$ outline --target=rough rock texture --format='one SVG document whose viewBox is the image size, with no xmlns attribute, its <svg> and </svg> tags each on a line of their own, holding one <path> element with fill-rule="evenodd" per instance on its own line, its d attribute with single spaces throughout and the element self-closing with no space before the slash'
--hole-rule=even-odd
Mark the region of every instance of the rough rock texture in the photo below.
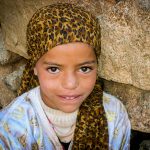
<svg viewBox="0 0 150 150">
<path fill-rule="evenodd" d="M 1 28 L 0 29 L 0 64 L 3 65 L 8 64 L 9 62 L 9 64 L 14 62 L 22 58 L 20 57 L 22 56 L 20 56 L 15 53 L 13 53 L 5 49 L 3 39 Z"/>
<path fill-rule="evenodd" d="M 3 78 L 12 71 L 12 66 L 9 66 L 5 67 L 7 66 L 3 67 L 5 66 L 0 66 L 0 107 L 3 106 L 3 107 L 9 104 L 14 97 L 16 96 L 14 92 L 13 94 L 13 90 L 12 92 L 5 84 L 4 85 Z"/>
<path fill-rule="evenodd" d="M 22 66 L 17 69 L 19 70 L 16 70 L 13 72 L 9 74 L 5 77 L 4 76 L 3 80 L 6 85 L 8 85 L 8 86 L 12 91 L 16 92 L 19 87 L 21 79 L 22 74 L 24 69 L 24 66 Z"/>
<path fill-rule="evenodd" d="M 145 132 L 150 132 L 150 59 L 150 0 L 25 0 L 0 0 L 0 19 L 2 28 L 3 42 L 0 38 L 0 64 L 5 64 L 9 63 L 10 66 L 0 66 L 0 76 L 6 76 L 5 81 L 0 80 L 0 97 L 1 95 L 0 102 L 2 105 L 6 105 L 11 97 L 9 94 L 13 92 L 8 89 L 16 90 L 17 86 L 14 88 L 12 83 L 19 83 L 18 72 L 14 79 L 13 76 L 18 69 L 14 68 L 14 64 L 10 63 L 12 59 L 9 55 L 13 55 L 9 51 L 14 52 L 26 58 L 28 57 L 26 53 L 26 46 L 25 38 L 26 26 L 29 19 L 35 11 L 42 6 L 58 2 L 66 2 L 75 3 L 80 6 L 83 6 L 97 16 L 100 21 L 102 36 L 101 41 L 102 39 L 102 52 L 99 63 L 100 63 L 99 74 L 104 79 L 105 90 L 115 95 L 121 99 L 126 106 L 130 116 L 133 129 Z M 13 63 L 17 66 L 17 59 L 14 59 Z M 8 86 L 4 85 L 4 81 L 6 84 L 6 78 Z M 7 73 L 2 73 L 5 68 Z M 14 69 L 9 70 L 11 65 Z M 2 90 L 7 89 L 6 92 Z M 10 76 L 9 73 L 13 73 Z M 8 93 L 7 95 L 3 93 Z"/>
<path fill-rule="evenodd" d="M 131 118 L 132 129 L 150 133 L 150 96 L 150 91 L 145 91 L 137 88 L 130 85 L 126 85 L 121 83 L 117 83 L 112 81 L 103 80 L 104 88 L 105 91 L 112 94 L 119 98 L 124 104 L 126 107 L 129 114 L 130 120 Z"/>
<path fill-rule="evenodd" d="M 111 7 L 110 5 L 104 5 L 102 12 L 98 17 L 99 17 L 102 29 L 102 54 L 100 58 L 100 65 L 101 63 L 100 72 L 100 76 L 108 80 L 113 80 L 113 81 L 132 85 L 144 90 L 150 90 L 150 33 L 150 12 L 146 11 L 139 8 L 134 1 L 130 1 L 126 0 L 127 1 L 121 1 L 115 5 Z"/>
<path fill-rule="evenodd" d="M 136 0 L 140 8 L 144 9 L 148 11 L 150 10 L 150 1 L 148 0 Z"/>
<path fill-rule="evenodd" d="M 0 108 L 5 106 L 9 104 L 16 96 L 16 92 L 13 92 L 16 90 L 17 86 L 20 82 L 20 79 L 21 77 L 23 64 L 25 63 L 23 58 L 20 56 L 12 52 L 10 52 L 6 50 L 3 44 L 3 40 L 1 31 L 1 27 L 0 30 Z M 13 71 L 16 70 L 18 71 Z M 20 67 L 21 65 L 22 67 Z"/>
<path fill-rule="evenodd" d="M 17 95 L 16 91 L 20 83 L 20 81 L 22 74 L 24 66 L 24 65 L 26 61 L 27 60 L 24 59 L 17 61 L 11 64 L 4 65 L 0 65 L 0 108 L 3 107 L 4 107 L 10 103 Z"/>
</svg>

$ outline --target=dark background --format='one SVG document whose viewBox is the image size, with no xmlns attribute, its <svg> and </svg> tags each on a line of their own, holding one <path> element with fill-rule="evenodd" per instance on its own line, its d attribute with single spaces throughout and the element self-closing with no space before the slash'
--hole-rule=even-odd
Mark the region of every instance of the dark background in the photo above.
<svg viewBox="0 0 150 150">
<path fill-rule="evenodd" d="M 150 150 L 150 133 L 146 133 L 134 130 L 131 130 L 131 140 L 130 144 L 131 148 L 129 149 L 134 150 Z M 143 142 L 146 141 L 148 142 Z"/>
</svg>

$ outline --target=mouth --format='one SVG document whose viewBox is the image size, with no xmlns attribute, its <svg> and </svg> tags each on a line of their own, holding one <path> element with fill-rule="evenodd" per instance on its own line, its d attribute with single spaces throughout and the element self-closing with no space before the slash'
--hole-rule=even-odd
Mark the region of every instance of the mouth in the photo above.
<svg viewBox="0 0 150 150">
<path fill-rule="evenodd" d="M 76 101 L 80 100 L 81 96 L 82 95 L 59 95 L 59 99 L 60 98 L 64 101 Z"/>
</svg>

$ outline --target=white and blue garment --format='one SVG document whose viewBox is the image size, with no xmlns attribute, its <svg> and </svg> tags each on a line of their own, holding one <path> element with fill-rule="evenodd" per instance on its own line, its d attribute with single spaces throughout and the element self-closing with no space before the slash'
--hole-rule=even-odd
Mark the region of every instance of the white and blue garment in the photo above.
<svg viewBox="0 0 150 150">
<path fill-rule="evenodd" d="M 0 112 L 0 150 L 31 150 L 35 149 L 42 150 L 64 150 L 54 130 L 52 124 L 48 120 L 46 115 L 41 105 L 40 100 L 41 99 L 39 86 L 27 92 L 25 93 L 19 97 L 18 97 L 8 106 L 1 111 Z M 122 103 L 115 97 L 111 95 L 104 92 L 103 95 L 103 103 L 107 118 L 108 123 L 109 141 L 109 150 L 130 150 L 130 133 L 131 127 L 126 110 Z M 72 148 L 73 141 L 72 140 L 69 146 L 69 150 Z"/>
</svg>

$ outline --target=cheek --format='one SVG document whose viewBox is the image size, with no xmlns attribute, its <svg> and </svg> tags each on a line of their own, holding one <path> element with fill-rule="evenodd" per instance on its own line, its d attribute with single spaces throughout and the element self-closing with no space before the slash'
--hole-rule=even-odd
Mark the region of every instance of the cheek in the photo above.
<svg viewBox="0 0 150 150">
<path fill-rule="evenodd" d="M 95 85 L 96 81 L 96 74 L 93 74 L 93 76 L 84 81 L 84 79 L 82 83 L 82 88 L 86 90 L 86 91 L 90 93 L 90 91 L 91 93 Z"/>
<path fill-rule="evenodd" d="M 86 85 L 89 90 L 92 90 L 94 87 L 96 82 L 96 78 L 93 79 L 86 83 L 88 84 Z"/>
<path fill-rule="evenodd" d="M 50 81 L 48 77 L 43 71 L 41 74 L 41 71 L 39 75 L 38 73 L 38 78 L 41 88 L 45 88 L 45 89 L 49 87 L 50 87 L 51 83 L 50 85 L 51 79 Z"/>
<path fill-rule="evenodd" d="M 59 81 L 56 79 L 50 77 L 46 75 L 42 74 L 39 78 L 40 87 L 44 90 L 42 91 L 44 91 L 48 93 L 50 92 L 54 92 L 58 90 L 59 88 Z"/>
</svg>

